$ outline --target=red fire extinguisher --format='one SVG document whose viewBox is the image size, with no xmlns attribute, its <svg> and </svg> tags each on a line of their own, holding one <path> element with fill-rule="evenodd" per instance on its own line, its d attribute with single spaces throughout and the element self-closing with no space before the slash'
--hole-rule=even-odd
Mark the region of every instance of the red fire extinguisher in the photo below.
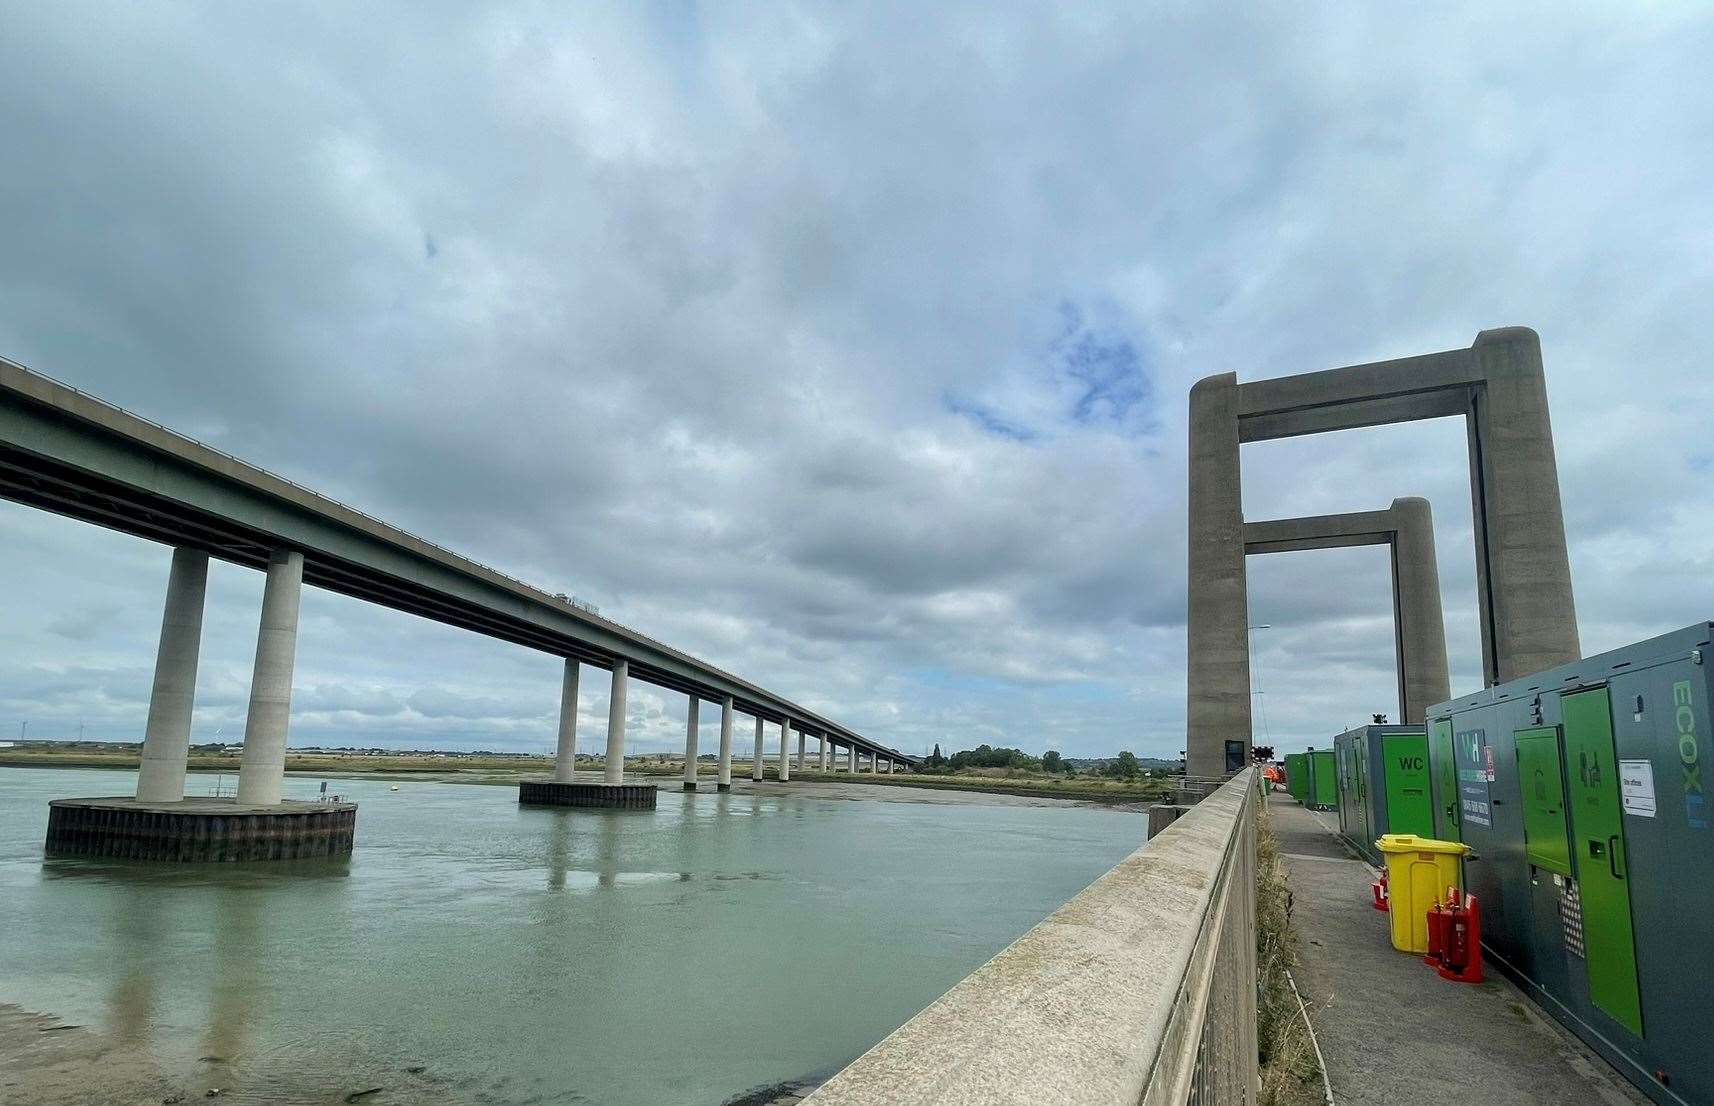
<svg viewBox="0 0 1714 1106">
<path fill-rule="evenodd" d="M 1433 952 L 1438 913 L 1441 940 L 1436 965 L 1437 973 L 1443 978 L 1457 982 L 1480 983 L 1483 979 L 1480 939 L 1480 912 L 1477 897 L 1449 887 L 1447 902 L 1436 907 L 1429 913 L 1430 948 Z"/>
<path fill-rule="evenodd" d="M 1383 870 L 1378 880 L 1371 883 L 1372 901 L 1372 908 L 1378 911 L 1385 912 L 1389 910 L 1389 889 L 1387 873 Z"/>
</svg>

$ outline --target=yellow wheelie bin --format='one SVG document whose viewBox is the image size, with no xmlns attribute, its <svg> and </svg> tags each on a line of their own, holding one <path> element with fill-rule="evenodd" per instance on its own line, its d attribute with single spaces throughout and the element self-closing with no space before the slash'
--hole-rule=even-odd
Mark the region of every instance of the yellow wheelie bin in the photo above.
<svg viewBox="0 0 1714 1106">
<path fill-rule="evenodd" d="M 1392 945 L 1400 951 L 1421 954 L 1428 950 L 1428 911 L 1445 900 L 1449 886 L 1463 890 L 1461 861 L 1471 850 L 1466 844 L 1422 837 L 1412 834 L 1387 834 L 1375 842 L 1387 865 L 1389 913 Z"/>
</svg>

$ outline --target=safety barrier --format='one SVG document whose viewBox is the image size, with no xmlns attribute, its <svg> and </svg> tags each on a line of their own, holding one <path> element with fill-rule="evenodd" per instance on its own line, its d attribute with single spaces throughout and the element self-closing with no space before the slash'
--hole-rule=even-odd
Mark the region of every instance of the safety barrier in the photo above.
<svg viewBox="0 0 1714 1106">
<path fill-rule="evenodd" d="M 906 1106 L 910 1104 L 1081 1103 L 1102 1106 L 1251 1106 L 1257 1098 L 1255 847 L 1260 799 L 1253 768 L 1234 777 L 1121 863 L 834 1077 L 805 1101 L 814 1106 Z"/>
</svg>

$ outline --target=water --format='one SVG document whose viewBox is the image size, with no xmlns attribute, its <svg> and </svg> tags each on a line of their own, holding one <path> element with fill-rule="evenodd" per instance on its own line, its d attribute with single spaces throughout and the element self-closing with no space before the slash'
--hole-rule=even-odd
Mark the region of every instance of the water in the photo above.
<svg viewBox="0 0 1714 1106">
<path fill-rule="evenodd" d="M 715 1104 L 764 1085 L 837 1070 L 1139 845 L 1146 829 L 1139 815 L 1087 808 L 957 805 L 663 791 L 655 814 L 519 809 L 514 787 L 334 780 L 329 788 L 361 803 L 356 850 L 348 862 L 208 868 L 42 859 L 48 798 L 128 793 L 134 774 L 92 770 L 0 769 L 0 1000 L 105 1030 L 180 1073 L 223 1063 L 222 1078 L 256 1101 L 285 1101 L 288 1088 L 390 1087 L 365 1103 L 409 1101 L 402 1071 L 415 1065 L 452 1100 L 496 1103 Z M 318 781 L 287 779 L 288 796 L 310 798 Z M 193 793 L 211 790 L 212 777 L 192 776 Z"/>
</svg>

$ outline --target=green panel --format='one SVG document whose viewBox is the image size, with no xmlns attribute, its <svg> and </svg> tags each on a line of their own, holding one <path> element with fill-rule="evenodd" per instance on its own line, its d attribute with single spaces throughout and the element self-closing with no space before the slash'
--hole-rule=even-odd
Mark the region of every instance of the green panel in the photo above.
<svg viewBox="0 0 1714 1106">
<path fill-rule="evenodd" d="M 1286 754 L 1285 761 L 1288 794 L 1299 802 L 1307 804 L 1309 796 L 1308 759 L 1306 753 Z"/>
<path fill-rule="evenodd" d="M 1449 719 L 1435 722 L 1431 730 L 1430 749 L 1435 807 L 1436 835 L 1440 840 L 1461 841 L 1458 814 L 1459 804 L 1452 724 Z"/>
<path fill-rule="evenodd" d="M 1518 731 L 1514 734 L 1521 792 L 1527 858 L 1537 867 L 1565 876 L 1571 876 L 1570 851 L 1564 804 L 1564 785 L 1561 767 L 1559 728 L 1543 727 Z"/>
<path fill-rule="evenodd" d="M 1568 769 L 1573 849 L 1580 887 L 1590 999 L 1595 1005 L 1639 1037 L 1642 1032 L 1633 929 L 1615 750 L 1607 688 L 1561 696 L 1566 765 Z"/>
<path fill-rule="evenodd" d="M 1338 802 L 1337 771 L 1333 752 L 1329 750 L 1317 750 L 1310 754 L 1312 767 L 1311 774 L 1313 793 L 1313 806 L 1330 809 L 1336 807 Z"/>
<path fill-rule="evenodd" d="M 1395 734 L 1382 737 L 1388 824 L 1387 832 L 1415 834 L 1424 837 L 1432 837 L 1434 833 L 1433 810 L 1429 792 L 1430 786 L 1426 736 L 1419 734 Z"/>
</svg>

